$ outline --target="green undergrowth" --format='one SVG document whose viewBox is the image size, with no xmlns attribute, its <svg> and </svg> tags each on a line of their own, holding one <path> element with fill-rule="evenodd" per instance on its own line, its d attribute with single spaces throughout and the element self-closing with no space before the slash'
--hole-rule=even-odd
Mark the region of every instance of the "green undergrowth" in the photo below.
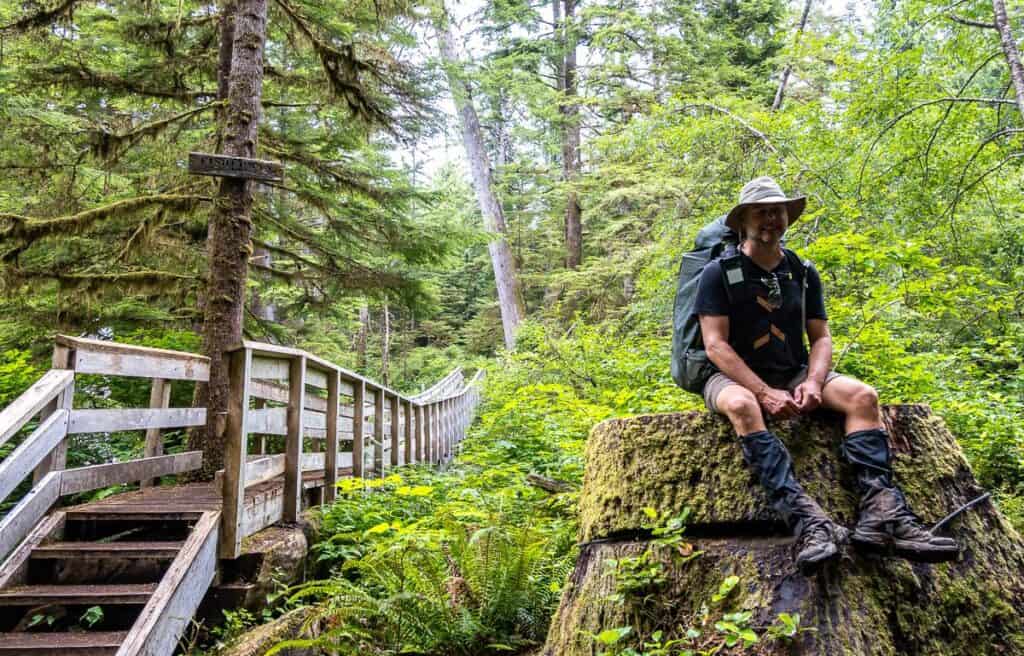
<svg viewBox="0 0 1024 656">
<path fill-rule="evenodd" d="M 319 542 L 312 551 L 321 579 L 299 586 L 288 599 L 288 605 L 315 605 L 312 622 L 325 629 L 316 639 L 281 645 L 314 644 L 343 653 L 378 654 L 472 654 L 529 653 L 543 642 L 562 587 L 576 558 L 577 500 L 583 474 L 583 445 L 592 426 L 608 417 L 679 408 L 680 395 L 665 383 L 660 372 L 644 363 L 652 345 L 581 327 L 575 351 L 565 351 L 567 343 L 550 340 L 542 326 L 530 324 L 520 334 L 518 351 L 491 364 L 485 379 L 485 394 L 476 419 L 452 464 L 442 471 L 420 466 L 406 467 L 383 479 L 341 482 L 338 501 L 323 511 Z M 568 491 L 551 493 L 528 481 L 530 474 L 566 484 Z"/>
<path fill-rule="evenodd" d="M 292 590 L 284 607 L 313 606 L 314 614 L 308 623 L 320 628 L 316 638 L 281 645 L 315 645 L 344 654 L 466 654 L 533 653 L 542 643 L 576 553 L 578 492 L 583 476 L 583 446 L 592 425 L 610 417 L 700 408 L 700 400 L 675 388 L 667 372 L 668 338 L 654 331 L 628 330 L 619 325 L 574 324 L 568 334 L 531 321 L 521 328 L 516 354 L 503 354 L 487 367 L 484 401 L 456 459 L 443 471 L 417 466 L 404 468 L 382 480 L 342 482 L 337 502 L 322 512 L 321 540 L 312 553 L 319 578 Z M 934 393 L 981 475 L 1014 482 L 1019 470 L 1011 455 L 1001 460 L 982 446 L 1002 441 L 1014 453 L 1015 446 L 1007 431 L 972 443 L 962 430 L 971 421 L 982 427 L 993 426 L 984 387 L 961 378 L 957 385 L 961 396 L 937 394 L 954 386 L 952 376 L 923 378 L 915 374 L 893 379 L 905 386 L 904 393 Z M 631 653 L 660 653 L 657 638 L 633 633 L 603 646 L 610 653 Z M 744 634 L 743 617 L 719 615 L 694 642 L 725 640 L 734 624 Z M 848 362 L 858 373 L 888 366 L 882 357 L 860 352 Z M 550 493 L 528 482 L 529 473 L 570 484 L 569 492 Z M 1004 486 L 1004 508 L 1015 521 L 1021 518 L 1019 498 Z M 778 630 L 788 634 L 783 617 Z"/>
</svg>

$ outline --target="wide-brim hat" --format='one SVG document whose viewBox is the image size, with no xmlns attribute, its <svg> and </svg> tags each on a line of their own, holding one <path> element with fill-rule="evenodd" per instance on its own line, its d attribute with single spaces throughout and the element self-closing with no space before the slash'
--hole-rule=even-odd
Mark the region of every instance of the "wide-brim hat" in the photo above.
<svg viewBox="0 0 1024 656">
<path fill-rule="evenodd" d="M 777 183 L 770 176 L 763 176 L 754 179 L 744 185 L 740 193 L 738 204 L 730 210 L 725 221 L 726 226 L 735 232 L 740 233 L 740 225 L 744 208 L 754 205 L 783 203 L 787 206 L 788 225 L 792 225 L 802 213 L 806 205 L 806 196 L 787 197 Z"/>
</svg>

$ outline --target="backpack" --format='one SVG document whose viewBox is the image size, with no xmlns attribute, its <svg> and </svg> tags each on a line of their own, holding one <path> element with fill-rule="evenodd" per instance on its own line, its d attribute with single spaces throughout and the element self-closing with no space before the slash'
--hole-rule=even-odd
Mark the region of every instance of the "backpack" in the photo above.
<svg viewBox="0 0 1024 656">
<path fill-rule="evenodd" d="M 679 268 L 673 314 L 673 328 L 671 366 L 671 374 L 677 385 L 688 391 L 700 394 L 709 378 L 718 371 L 707 355 L 703 345 L 698 316 L 694 312 L 699 283 L 704 267 L 713 260 L 721 258 L 723 279 L 731 303 L 734 289 L 746 290 L 742 275 L 735 275 L 740 270 L 740 254 L 738 250 L 738 235 L 724 224 L 726 216 L 722 215 L 701 229 L 696 237 L 694 249 L 683 254 Z M 792 250 L 784 248 L 784 252 L 801 285 L 802 290 L 801 307 L 803 316 L 801 325 L 806 326 L 806 297 L 807 279 L 806 272 L 811 262 L 799 258 Z"/>
</svg>

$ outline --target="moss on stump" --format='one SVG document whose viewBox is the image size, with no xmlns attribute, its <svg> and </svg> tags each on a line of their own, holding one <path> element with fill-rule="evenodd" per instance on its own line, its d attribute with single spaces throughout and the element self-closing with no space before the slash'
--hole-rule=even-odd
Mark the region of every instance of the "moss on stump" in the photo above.
<svg viewBox="0 0 1024 656">
<path fill-rule="evenodd" d="M 932 565 L 849 552 L 831 577 L 805 578 L 795 570 L 792 538 L 786 536 L 759 485 L 743 462 L 737 438 L 726 421 L 699 411 L 608 420 L 594 427 L 587 444 L 585 479 L 580 501 L 580 555 L 563 595 L 543 653 L 550 656 L 593 656 L 603 648 L 585 633 L 629 625 L 648 635 L 658 628 L 671 635 L 690 625 L 727 576 L 736 575 L 741 581 L 718 611 L 750 610 L 752 626 L 770 626 L 780 613 L 800 613 L 802 626 L 816 629 L 799 635 L 794 645 L 764 640 L 748 653 L 862 656 L 939 656 L 1024 653 L 1024 542 L 991 503 L 985 501 L 954 520 L 951 532 L 962 544 L 962 556 L 955 562 Z M 913 508 L 929 525 L 981 493 L 959 447 L 942 420 L 920 405 L 898 405 L 883 408 L 893 447 L 895 474 Z M 799 481 L 837 521 L 852 527 L 857 505 L 852 473 L 838 452 L 843 435 L 841 416 L 823 410 L 813 415 L 770 425 L 792 453 Z M 640 529 L 649 524 L 644 507 L 674 515 L 691 508 L 687 540 L 704 553 L 686 564 L 672 559 L 666 548 L 654 552 L 668 574 L 666 582 L 646 592 L 655 602 L 619 604 L 609 598 L 616 590 L 615 578 L 605 561 L 639 555 L 648 547 Z"/>
</svg>

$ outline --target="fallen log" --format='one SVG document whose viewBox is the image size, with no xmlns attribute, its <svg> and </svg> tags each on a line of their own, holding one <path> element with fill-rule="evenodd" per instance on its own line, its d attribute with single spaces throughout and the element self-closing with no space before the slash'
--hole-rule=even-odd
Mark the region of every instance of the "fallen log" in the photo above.
<svg viewBox="0 0 1024 656">
<path fill-rule="evenodd" d="M 568 492 L 574 489 L 573 485 L 567 482 L 556 479 L 549 478 L 536 473 L 529 473 L 525 478 L 525 482 L 553 494 Z"/>
<path fill-rule="evenodd" d="M 759 634 L 759 642 L 743 653 L 872 656 L 947 656 L 1024 653 L 1024 541 L 989 500 L 977 504 L 946 527 L 963 547 L 958 561 L 931 566 L 852 551 L 825 574 L 809 579 L 795 571 L 793 540 L 770 508 L 760 487 L 743 462 L 737 438 L 728 423 L 703 411 L 608 420 L 593 427 L 586 449 L 586 471 L 580 499 L 580 556 L 565 588 L 544 649 L 545 656 L 590 656 L 653 639 L 661 631 L 661 642 L 684 637 L 688 627 L 702 632 L 689 642 L 697 647 L 723 643 L 731 628 L 714 624 L 727 613 L 742 613 L 740 623 Z M 925 405 L 895 405 L 882 409 L 893 449 L 895 473 L 912 507 L 928 525 L 982 494 L 952 433 Z M 808 417 L 771 424 L 793 455 L 798 479 L 836 521 L 852 527 L 856 519 L 857 500 L 852 473 L 838 453 L 843 434 L 841 415 L 821 410 Z M 652 547 L 651 514 L 662 520 L 688 510 L 689 516 L 682 536 L 700 556 L 680 559 L 680 546 Z M 790 639 L 769 639 L 763 628 L 779 623 L 780 614 L 800 615 L 800 630 Z M 634 563 L 646 553 L 653 570 L 643 570 L 649 578 L 623 585 L 622 562 Z M 611 648 L 595 637 L 613 629 L 626 636 Z M 716 599 L 728 577 L 739 578 L 733 589 Z"/>
</svg>

